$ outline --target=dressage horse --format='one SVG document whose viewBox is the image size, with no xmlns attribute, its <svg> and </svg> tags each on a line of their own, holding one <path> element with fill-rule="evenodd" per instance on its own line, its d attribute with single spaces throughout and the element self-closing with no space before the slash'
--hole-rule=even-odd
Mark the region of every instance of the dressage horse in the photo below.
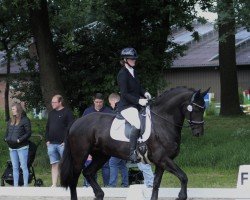
<svg viewBox="0 0 250 200">
<path fill-rule="evenodd" d="M 202 135 L 204 131 L 203 125 L 204 125 L 203 117 L 205 108 L 204 96 L 207 94 L 208 90 L 204 92 L 197 91 L 183 87 L 178 87 L 165 92 L 156 98 L 154 102 L 150 105 L 151 119 L 152 123 L 150 136 L 146 143 L 148 151 L 148 158 L 155 166 L 155 174 L 152 193 L 151 200 L 158 200 L 158 192 L 164 171 L 166 170 L 176 176 L 177 176 L 181 183 L 181 188 L 177 200 L 187 200 L 187 185 L 188 179 L 186 174 L 177 166 L 173 160 L 178 154 L 180 149 L 181 133 L 185 118 L 186 118 L 194 136 Z M 113 140 L 110 136 L 110 128 L 115 115 L 111 114 L 97 113 L 93 113 L 76 120 L 71 127 L 67 136 L 64 153 L 61 163 L 61 185 L 64 187 L 70 187 L 71 196 L 71 200 L 77 200 L 76 188 L 79 176 L 82 172 L 93 189 L 96 199 L 99 200 L 104 200 L 104 193 L 95 179 L 95 174 L 109 159 L 112 156 L 127 160 L 129 155 L 129 142 Z M 90 165 L 83 169 L 83 164 L 90 153 L 92 156 L 92 161 Z"/>
</svg>

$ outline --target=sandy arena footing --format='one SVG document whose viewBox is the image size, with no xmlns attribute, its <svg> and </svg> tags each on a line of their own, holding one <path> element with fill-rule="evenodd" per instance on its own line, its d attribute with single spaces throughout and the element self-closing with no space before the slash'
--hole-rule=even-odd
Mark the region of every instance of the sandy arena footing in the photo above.
<svg viewBox="0 0 250 200">
<path fill-rule="evenodd" d="M 64 200 L 70 200 L 70 191 L 59 187 L 55 188 L 45 187 L 0 187 L 0 200 Z M 233 188 L 188 188 L 188 200 L 238 200 L 242 199 L 246 200 L 250 200 L 250 190 L 241 190 Z M 128 188 L 102 188 L 105 194 L 105 200 L 150 200 L 152 189 L 146 187 L 142 185 L 132 185 Z M 178 197 L 178 194 L 180 190 L 179 188 L 160 188 L 159 193 L 159 200 L 173 200 Z M 77 188 L 78 198 L 80 200 L 93 200 L 94 196 L 92 188 Z"/>
</svg>

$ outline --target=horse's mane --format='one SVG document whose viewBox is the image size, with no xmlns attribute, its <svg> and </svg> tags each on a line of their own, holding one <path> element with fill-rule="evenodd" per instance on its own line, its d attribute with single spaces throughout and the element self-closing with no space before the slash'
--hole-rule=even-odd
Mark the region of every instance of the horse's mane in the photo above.
<svg viewBox="0 0 250 200">
<path fill-rule="evenodd" d="M 187 91 L 193 92 L 197 91 L 193 88 L 188 88 L 184 86 L 178 86 L 178 87 L 167 89 L 169 90 L 166 90 L 157 97 L 156 96 L 155 103 L 156 105 L 158 101 L 159 102 L 160 102 L 167 97 L 167 99 L 170 99 L 180 93 L 185 92 L 189 92 Z"/>
</svg>

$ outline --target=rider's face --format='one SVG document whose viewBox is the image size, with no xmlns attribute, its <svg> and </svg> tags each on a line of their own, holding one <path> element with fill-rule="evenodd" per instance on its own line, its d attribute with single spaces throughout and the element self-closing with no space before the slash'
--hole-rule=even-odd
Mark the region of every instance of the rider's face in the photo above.
<svg viewBox="0 0 250 200">
<path fill-rule="evenodd" d="M 136 59 L 130 59 L 128 58 L 127 60 L 128 64 L 132 67 L 134 67 L 136 63 Z"/>
</svg>

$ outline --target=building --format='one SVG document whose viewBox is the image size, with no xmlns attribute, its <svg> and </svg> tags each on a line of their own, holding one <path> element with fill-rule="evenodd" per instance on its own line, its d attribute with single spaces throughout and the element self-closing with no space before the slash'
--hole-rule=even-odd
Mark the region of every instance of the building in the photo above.
<svg viewBox="0 0 250 200">
<path fill-rule="evenodd" d="M 179 44 L 187 45 L 189 47 L 184 56 L 176 59 L 166 73 L 166 79 L 168 84 L 168 88 L 179 86 L 185 86 L 197 89 L 202 89 L 203 91 L 211 86 L 210 92 L 214 93 L 215 100 L 220 102 L 220 82 L 218 52 L 218 34 L 213 25 L 209 23 L 204 25 L 196 25 L 195 30 L 199 32 L 200 36 L 200 41 L 195 41 L 191 36 L 192 33 L 182 30 L 177 31 L 174 35 L 174 41 Z M 237 31 L 236 38 L 236 61 L 238 72 L 238 83 L 240 91 L 248 90 L 250 86 L 250 32 L 242 28 Z"/>
</svg>

